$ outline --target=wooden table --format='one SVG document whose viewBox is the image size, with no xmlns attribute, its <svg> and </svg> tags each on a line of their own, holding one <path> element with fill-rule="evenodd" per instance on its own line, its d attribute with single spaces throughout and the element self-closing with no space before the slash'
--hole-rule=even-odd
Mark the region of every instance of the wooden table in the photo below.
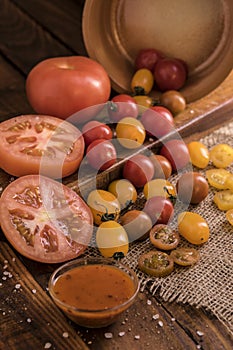
<svg viewBox="0 0 233 350">
<path fill-rule="evenodd" d="M 6 350 L 13 349 L 21 350 L 28 349 L 93 349 L 97 350 L 104 349 L 152 349 L 169 350 L 203 349 L 220 350 L 233 348 L 233 339 L 219 320 L 207 311 L 178 303 L 166 303 L 157 296 L 152 297 L 148 290 L 140 294 L 134 306 L 119 319 L 115 324 L 104 329 L 85 329 L 72 324 L 54 305 L 47 293 L 47 281 L 55 266 L 41 264 L 22 258 L 8 243 L 0 232 L 0 349 Z M 1 121 L 16 115 L 25 114 L 34 112 L 28 103 L 25 93 L 25 78 L 32 67 L 44 58 L 65 55 L 86 54 L 81 32 L 82 11 L 84 0 L 1 0 L 0 5 L 0 115 Z M 189 105 L 184 113 L 176 117 L 177 128 L 186 140 L 196 139 L 225 122 L 233 119 L 233 74 L 231 74 L 221 86 L 203 99 Z M 0 186 L 4 187 L 10 179 L 9 175 L 0 171 Z M 160 322 L 153 320 L 153 315 L 159 315 Z M 111 333 L 113 338 L 106 338 L 106 333 Z"/>
</svg>

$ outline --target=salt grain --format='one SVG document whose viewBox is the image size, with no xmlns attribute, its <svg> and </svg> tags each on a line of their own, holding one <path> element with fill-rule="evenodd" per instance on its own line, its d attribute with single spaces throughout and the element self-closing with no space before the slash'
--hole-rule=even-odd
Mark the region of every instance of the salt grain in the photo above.
<svg viewBox="0 0 233 350">
<path fill-rule="evenodd" d="M 137 340 L 141 339 L 140 338 L 140 335 L 135 335 L 134 339 L 135 338 Z"/>
<path fill-rule="evenodd" d="M 152 316 L 152 318 L 153 320 L 157 320 L 159 318 L 159 314 L 156 314 Z"/>
<path fill-rule="evenodd" d="M 21 284 L 19 283 L 15 285 L 15 289 L 20 289 L 21 288 Z"/>
<path fill-rule="evenodd" d="M 125 332 L 122 331 L 121 333 L 120 331 L 118 335 L 121 337 L 125 335 Z"/>
<path fill-rule="evenodd" d="M 36 294 L 37 290 L 36 292 L 36 289 L 32 289 L 32 293 L 35 294 Z"/>
<path fill-rule="evenodd" d="M 111 339 L 113 336 L 113 334 L 109 332 L 108 332 L 104 334 L 105 338 L 107 339 Z"/>
<path fill-rule="evenodd" d="M 31 323 L 31 319 L 29 318 L 27 318 L 27 322 L 30 323 Z"/>
<path fill-rule="evenodd" d="M 164 322 L 160 321 L 158 323 L 160 327 L 163 327 L 163 323 Z"/>
<path fill-rule="evenodd" d="M 152 304 L 151 300 L 147 300 L 147 305 L 151 305 Z"/>
<path fill-rule="evenodd" d="M 69 336 L 68 332 L 64 332 L 63 335 L 64 338 L 68 338 Z"/>
<path fill-rule="evenodd" d="M 200 335 L 200 337 L 204 335 L 205 334 L 201 331 L 197 330 L 197 332 L 196 332 L 199 337 Z"/>
<path fill-rule="evenodd" d="M 51 348 L 52 344 L 48 342 L 44 345 L 45 350 L 46 349 L 47 349 Z"/>
</svg>

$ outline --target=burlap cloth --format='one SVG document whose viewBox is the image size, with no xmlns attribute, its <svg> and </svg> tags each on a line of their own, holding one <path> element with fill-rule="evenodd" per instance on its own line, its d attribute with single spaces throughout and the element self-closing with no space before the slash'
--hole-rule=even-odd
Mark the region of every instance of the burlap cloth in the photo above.
<svg viewBox="0 0 233 350">
<path fill-rule="evenodd" d="M 172 274 L 163 278 L 151 278 L 138 270 L 137 265 L 139 256 L 153 248 L 148 238 L 147 241 L 131 243 L 129 253 L 121 261 L 131 267 L 137 274 L 141 283 L 142 289 L 148 286 L 152 294 L 158 293 L 166 301 L 175 301 L 189 304 L 198 308 L 203 307 L 212 312 L 228 329 L 230 333 L 233 333 L 233 249 L 233 227 L 226 221 L 225 212 L 219 210 L 213 202 L 213 195 L 217 190 L 211 187 L 207 198 L 197 206 L 189 206 L 188 210 L 196 212 L 203 216 L 207 221 L 209 225 L 211 234 L 209 241 L 202 246 L 198 247 L 201 257 L 200 262 L 191 268 L 176 267 Z M 220 128 L 201 140 L 209 149 L 214 145 L 220 143 L 226 143 L 233 146 L 233 122 L 225 126 Z M 85 251 L 85 256 L 98 256 L 99 254 L 96 248 L 90 247 Z M 177 180 L 177 174 L 168 180 L 175 184 Z M 183 238 L 179 246 L 190 246 Z M 233 172 L 233 165 L 227 169 Z M 195 169 L 204 174 L 207 168 L 202 171 Z M 209 168 L 213 168 L 210 163 Z"/>
</svg>

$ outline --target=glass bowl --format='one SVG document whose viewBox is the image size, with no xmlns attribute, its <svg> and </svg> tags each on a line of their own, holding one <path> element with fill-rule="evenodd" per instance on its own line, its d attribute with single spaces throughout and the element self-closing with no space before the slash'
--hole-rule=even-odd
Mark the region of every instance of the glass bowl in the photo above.
<svg viewBox="0 0 233 350">
<path fill-rule="evenodd" d="M 115 322 L 120 315 L 132 305 L 135 300 L 139 290 L 139 282 L 136 273 L 125 265 L 114 259 L 98 258 L 82 258 L 66 263 L 54 271 L 50 278 L 48 286 L 50 295 L 55 303 L 72 321 L 81 326 L 92 328 L 98 328 L 107 326 Z"/>
</svg>

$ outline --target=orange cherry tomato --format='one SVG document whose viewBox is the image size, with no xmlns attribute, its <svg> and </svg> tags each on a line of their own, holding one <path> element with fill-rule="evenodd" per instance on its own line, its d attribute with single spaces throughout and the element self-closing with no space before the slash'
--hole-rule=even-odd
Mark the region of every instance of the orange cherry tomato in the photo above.
<svg viewBox="0 0 233 350">
<path fill-rule="evenodd" d="M 230 172 L 223 168 L 216 169 L 214 168 L 215 169 L 210 169 L 206 171 L 206 177 L 210 185 L 218 189 L 224 190 L 222 189 L 228 189 L 230 184 L 230 181 L 227 181 L 228 177 L 232 174 Z M 232 183 L 232 187 L 233 189 L 233 185 Z M 232 177 L 231 178 L 232 180 Z M 233 181 L 232 182 L 233 184 Z"/>
<path fill-rule="evenodd" d="M 191 162 L 193 165 L 201 169 L 202 169 L 206 168 L 209 162 L 209 151 L 207 147 L 201 142 L 197 141 L 193 141 L 187 144 L 187 146 L 189 151 Z"/>
<path fill-rule="evenodd" d="M 108 191 L 114 194 L 120 203 L 121 205 L 121 209 L 123 209 L 127 207 L 131 204 L 135 202 L 137 198 L 137 192 L 135 187 L 129 180 L 125 179 L 118 179 L 111 182 L 108 187 Z"/>
<path fill-rule="evenodd" d="M 139 95 L 148 95 L 152 89 L 152 88 L 154 84 L 154 79 L 153 74 L 149 69 L 145 68 L 140 68 L 142 69 L 138 69 L 134 74 L 131 81 L 131 89 L 134 94 Z"/>
<path fill-rule="evenodd" d="M 193 244 L 198 245 L 202 244 L 208 241 L 210 234 L 210 233 L 209 227 L 207 221 L 200 215 L 196 213 L 185 211 L 187 212 L 183 212 L 178 215 L 178 229 L 181 236 L 182 236 L 188 241 Z"/>
<path fill-rule="evenodd" d="M 147 199 L 148 199 L 155 196 L 162 196 L 166 198 L 175 198 L 176 196 L 176 189 L 175 187 L 172 183 L 165 179 L 152 179 L 146 183 L 143 189 L 143 192 L 146 198 Z"/>
<path fill-rule="evenodd" d="M 139 148 L 144 142 L 146 136 L 146 132 L 144 127 L 142 123 L 139 120 L 132 117 L 125 117 L 120 120 L 117 124 L 116 129 L 116 135 L 119 142 L 122 146 L 126 148 L 131 149 Z"/>
<path fill-rule="evenodd" d="M 218 192 L 214 195 L 213 202 L 214 200 L 214 202 L 220 210 L 225 211 L 227 211 L 233 209 L 233 191 L 229 190 L 223 190 Z"/>
</svg>

